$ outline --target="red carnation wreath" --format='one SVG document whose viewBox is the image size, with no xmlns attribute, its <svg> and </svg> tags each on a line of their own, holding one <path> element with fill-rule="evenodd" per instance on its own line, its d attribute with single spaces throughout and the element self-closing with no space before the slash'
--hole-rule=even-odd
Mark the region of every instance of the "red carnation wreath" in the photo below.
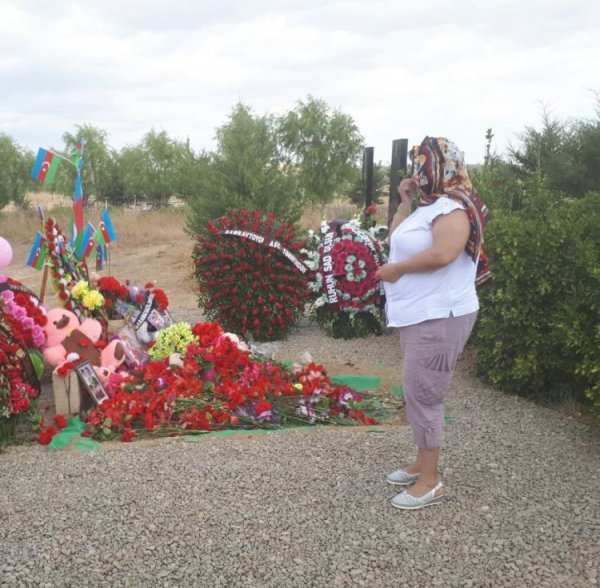
<svg viewBox="0 0 600 588">
<path fill-rule="evenodd" d="M 298 252 L 305 247 L 305 243 L 297 239 L 295 228 L 290 224 L 277 222 L 273 212 L 263 216 L 260 212 L 241 210 L 229 212 L 223 217 L 208 225 L 207 236 L 198 236 L 193 255 L 196 268 L 195 272 L 200 287 L 199 306 L 203 307 L 208 317 L 222 324 L 225 329 L 245 336 L 250 335 L 257 341 L 267 341 L 282 338 L 296 322 L 303 311 L 309 295 L 308 282 L 311 278 L 310 271 L 297 256 Z"/>
</svg>

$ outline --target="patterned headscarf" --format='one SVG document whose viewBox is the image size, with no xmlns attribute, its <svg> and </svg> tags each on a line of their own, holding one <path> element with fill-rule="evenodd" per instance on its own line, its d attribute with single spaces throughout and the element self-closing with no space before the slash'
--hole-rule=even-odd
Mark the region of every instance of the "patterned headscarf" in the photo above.
<svg viewBox="0 0 600 588">
<path fill-rule="evenodd" d="M 463 152 L 453 143 L 444 138 L 426 137 L 419 146 L 413 147 L 411 154 L 413 162 L 413 177 L 420 190 L 420 206 L 430 205 L 441 196 L 446 196 L 464 205 L 469 217 L 471 228 L 469 239 L 466 246 L 466 251 L 477 265 L 477 271 L 475 283 L 479 286 L 490 278 L 491 274 L 485 246 L 483 231 L 490 217 L 490 212 L 473 188 L 466 169 Z"/>
</svg>

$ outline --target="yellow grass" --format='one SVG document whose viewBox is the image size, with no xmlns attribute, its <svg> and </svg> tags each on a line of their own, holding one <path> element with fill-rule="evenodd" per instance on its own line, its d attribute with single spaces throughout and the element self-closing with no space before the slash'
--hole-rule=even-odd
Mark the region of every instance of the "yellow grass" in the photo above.
<svg viewBox="0 0 600 588">
<path fill-rule="evenodd" d="M 330 221 L 336 219 L 343 219 L 348 220 L 354 217 L 358 213 L 358 208 L 353 204 L 346 201 L 339 200 L 326 205 L 316 205 L 305 210 L 299 222 L 300 225 L 308 229 L 319 230 L 322 220 Z"/>
<path fill-rule="evenodd" d="M 177 208 L 144 211 L 111 207 L 110 214 L 117 236 L 118 247 L 122 249 L 133 249 L 146 246 L 179 242 L 192 242 L 191 238 L 185 231 L 186 220 L 185 209 Z M 41 228 L 34 207 L 28 210 L 3 210 L 0 216 L 0 234 L 15 245 L 20 244 L 31 243 L 35 232 Z M 359 207 L 346 201 L 340 200 L 329 204 L 316 206 L 306 209 L 299 222 L 300 226 L 318 231 L 322 220 L 351 219 L 360 211 Z M 59 197 L 49 201 L 47 197 L 56 195 L 40 193 L 35 201 L 41 203 L 47 216 L 52 215 L 64 233 L 68 234 L 71 215 L 71 205 L 69 201 L 66 207 L 57 205 L 62 202 Z M 97 227 L 102 211 L 102 207 L 87 206 L 85 212 L 85 219 Z M 379 224 L 386 224 L 387 212 L 387 203 L 379 204 L 376 220 Z M 51 201 L 53 207 L 48 206 Z"/>
<path fill-rule="evenodd" d="M 185 214 L 179 209 L 167 209 L 152 211 L 134 211 L 117 208 L 110 208 L 110 214 L 117 236 L 118 247 L 133 248 L 164 243 L 176 242 L 191 239 L 185 232 Z M 18 210 L 13 212 L 4 212 L 0 218 L 0 235 L 14 244 L 32 242 L 35 232 L 41 228 L 35 210 Z M 64 233 L 69 235 L 71 208 L 55 208 L 51 213 Z M 86 220 L 97 226 L 103 209 L 85 209 Z"/>
</svg>

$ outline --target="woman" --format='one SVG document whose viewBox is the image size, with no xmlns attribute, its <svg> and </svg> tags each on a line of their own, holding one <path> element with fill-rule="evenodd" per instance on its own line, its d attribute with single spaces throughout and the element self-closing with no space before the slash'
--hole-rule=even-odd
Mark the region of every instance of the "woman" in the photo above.
<svg viewBox="0 0 600 588">
<path fill-rule="evenodd" d="M 389 474 L 387 479 L 390 484 L 401 486 L 413 485 L 393 498 L 392 506 L 403 509 L 416 509 L 440 503 L 443 498 L 443 486 L 438 474 L 438 460 L 443 438 L 444 402 L 457 360 L 473 328 L 479 306 L 475 287 L 477 275 L 481 283 L 490 276 L 483 247 L 483 230 L 488 218 L 487 210 L 473 189 L 467 174 L 462 153 L 447 139 L 426 137 L 420 145 L 412 150 L 413 178 L 402 181 L 399 187 L 401 203 L 390 227 L 390 261 L 378 270 L 377 277 L 385 282 L 388 327 L 398 327 L 403 358 L 403 386 L 406 410 L 417 448 L 417 456 L 413 463 Z M 412 196 L 416 188 L 419 193 L 419 207 L 409 216 Z"/>
</svg>

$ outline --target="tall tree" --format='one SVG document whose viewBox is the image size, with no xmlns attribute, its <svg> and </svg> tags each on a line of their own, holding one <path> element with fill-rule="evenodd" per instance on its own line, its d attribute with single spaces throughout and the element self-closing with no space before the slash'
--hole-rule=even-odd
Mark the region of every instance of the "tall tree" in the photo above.
<svg viewBox="0 0 600 588">
<path fill-rule="evenodd" d="M 144 136 L 140 144 L 132 147 L 125 148 L 120 155 L 120 167 L 127 197 L 131 199 L 135 197 L 147 201 L 156 206 L 165 206 L 171 196 L 182 196 L 182 173 L 189 169 L 194 156 L 185 143 L 170 138 L 165 131 L 157 132 L 153 130 Z"/>
<path fill-rule="evenodd" d="M 9 136 L 0 133 L 0 209 L 12 202 L 20 206 L 25 206 L 25 195 L 28 190 L 34 189 L 34 183 L 29 176 L 34 160 L 33 154 L 26 149 L 21 147 Z"/>
<path fill-rule="evenodd" d="M 524 132 L 519 136 L 521 145 L 510 150 L 511 159 L 522 177 L 540 173 L 547 181 L 550 189 L 574 196 L 579 197 L 592 190 L 597 190 L 600 183 L 600 101 L 595 119 L 588 120 L 562 121 L 543 111 L 541 129 L 526 127 Z"/>
<path fill-rule="evenodd" d="M 255 116 L 247 106 L 236 104 L 227 123 L 217 130 L 217 151 L 211 157 L 205 157 L 196 195 L 191 201 L 190 228 L 196 232 L 201 232 L 208 221 L 220 217 L 226 210 L 244 207 L 250 209 L 275 212 L 279 217 L 296 220 L 299 216 L 303 203 L 297 198 L 298 190 L 297 178 L 292 174 L 284 173 L 279 155 L 273 118 Z"/>
<path fill-rule="evenodd" d="M 63 134 L 64 147 L 62 153 L 68 157 L 72 156 L 78 146 L 84 140 L 84 165 L 82 171 L 82 181 L 84 192 L 84 203 L 91 196 L 101 200 L 107 199 L 112 201 L 121 199 L 123 195 L 114 191 L 119 189 L 119 182 L 115 180 L 115 174 L 117 169 L 116 154 L 107 143 L 107 132 L 91 125 L 77 125 L 73 133 L 67 132 Z M 62 162 L 53 189 L 56 191 L 67 194 L 72 194 L 74 188 L 75 168 Z"/>
<path fill-rule="evenodd" d="M 305 101 L 299 101 L 294 109 L 279 119 L 277 123 L 278 137 L 283 158 L 289 169 L 297 174 L 304 201 L 312 203 L 327 203 L 337 197 L 346 195 L 350 189 L 355 176 L 355 167 L 360 158 L 363 143 L 363 139 L 352 117 L 337 110 L 330 109 L 324 101 L 309 96 Z"/>
</svg>

